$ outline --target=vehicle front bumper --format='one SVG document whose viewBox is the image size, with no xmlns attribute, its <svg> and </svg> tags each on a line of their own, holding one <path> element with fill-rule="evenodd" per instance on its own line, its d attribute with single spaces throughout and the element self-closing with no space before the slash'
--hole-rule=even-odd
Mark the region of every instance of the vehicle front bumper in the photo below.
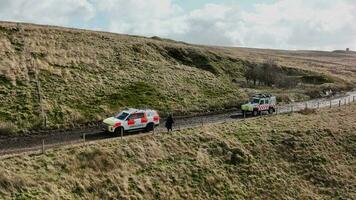
<svg viewBox="0 0 356 200">
<path fill-rule="evenodd" d="M 253 107 L 248 105 L 242 105 L 241 108 L 242 111 L 253 111 Z"/>
<path fill-rule="evenodd" d="M 106 132 L 114 132 L 113 126 L 111 126 L 105 123 L 102 123 L 101 125 L 101 129 Z"/>
</svg>

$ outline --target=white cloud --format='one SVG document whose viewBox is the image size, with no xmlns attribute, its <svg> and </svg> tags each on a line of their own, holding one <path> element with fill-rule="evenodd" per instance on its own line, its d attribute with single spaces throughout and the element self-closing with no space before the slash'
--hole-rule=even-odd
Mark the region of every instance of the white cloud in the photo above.
<svg viewBox="0 0 356 200">
<path fill-rule="evenodd" d="M 179 25 L 183 25 L 177 17 L 182 12 L 181 8 L 170 0 L 107 0 L 109 1 L 93 0 L 94 3 L 100 12 L 105 13 L 109 20 L 109 30 L 115 32 L 127 33 L 145 35 L 167 35 L 172 32 L 180 32 L 180 30 L 185 28 Z M 179 26 L 174 26 L 175 23 Z"/>
<path fill-rule="evenodd" d="M 356 19 L 356 1 L 346 0 L 278 0 L 272 3 L 257 3 L 249 11 L 239 7 L 239 3 L 231 1 L 227 4 L 207 4 L 197 9 L 190 11 L 183 10 L 175 0 L 59 0 L 0 0 L 0 20 L 7 20 L 20 21 L 82 27 L 85 22 L 87 27 L 121 33 L 165 37 L 195 43 L 215 45 L 259 47 L 264 48 L 305 49 L 321 49 L 325 50 L 351 48 L 356 50 L 356 27 L 354 23 Z"/>
<path fill-rule="evenodd" d="M 47 24 L 56 25 L 66 25 L 70 24 L 74 22 L 80 22 L 87 21 L 92 18 L 93 18 L 95 14 L 95 10 L 92 4 L 87 0 L 23 0 L 0 0 L 0 20 L 14 21 L 27 22 Z"/>
<path fill-rule="evenodd" d="M 356 20 L 356 2 L 344 0 L 326 1 L 281 0 L 271 4 L 257 4 L 252 11 L 244 11 L 237 6 L 225 5 L 207 5 L 186 15 L 185 23 L 188 24 L 187 31 L 183 34 L 174 35 L 175 37 L 192 42 L 207 44 L 234 46 L 243 46 L 267 48 L 298 49 L 322 49 L 327 50 L 336 49 L 343 49 L 348 46 L 356 50 L 356 27 L 354 24 Z"/>
<path fill-rule="evenodd" d="M 291 0 L 281 0 L 274 4 L 268 5 L 257 5 L 254 12 L 244 12 L 242 22 L 249 27 L 247 33 L 244 38 L 247 45 L 253 45 L 263 47 L 267 47 L 300 49 L 304 48 L 313 49 L 322 49 L 343 48 L 348 45 L 356 46 L 351 43 L 356 34 L 355 26 L 353 25 L 356 20 L 356 3 L 346 0 L 324 1 L 319 0 L 313 1 Z M 260 40 L 265 38 L 265 42 Z"/>
</svg>

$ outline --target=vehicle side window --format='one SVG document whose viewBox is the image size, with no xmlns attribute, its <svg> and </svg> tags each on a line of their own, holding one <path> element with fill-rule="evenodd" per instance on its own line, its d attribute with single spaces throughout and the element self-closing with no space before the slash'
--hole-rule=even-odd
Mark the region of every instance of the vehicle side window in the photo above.
<svg viewBox="0 0 356 200">
<path fill-rule="evenodd" d="M 126 119 L 128 120 L 137 119 L 137 114 L 132 114 Z"/>
<path fill-rule="evenodd" d="M 265 100 L 261 99 L 263 100 L 260 100 L 260 104 L 265 104 Z"/>
<path fill-rule="evenodd" d="M 266 99 L 265 102 L 265 104 L 269 104 L 269 99 Z"/>
<path fill-rule="evenodd" d="M 144 118 L 144 113 L 137 113 L 136 116 L 137 114 L 137 119 Z"/>
</svg>

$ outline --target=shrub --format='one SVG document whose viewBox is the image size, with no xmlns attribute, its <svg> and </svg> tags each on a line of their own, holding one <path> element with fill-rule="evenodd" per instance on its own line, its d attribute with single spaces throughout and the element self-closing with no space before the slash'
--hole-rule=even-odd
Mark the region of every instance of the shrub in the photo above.
<svg viewBox="0 0 356 200">
<path fill-rule="evenodd" d="M 16 126 L 10 123 L 2 122 L 0 122 L 0 136 L 3 135 L 7 136 L 10 135 L 14 134 L 16 131 Z"/>
</svg>

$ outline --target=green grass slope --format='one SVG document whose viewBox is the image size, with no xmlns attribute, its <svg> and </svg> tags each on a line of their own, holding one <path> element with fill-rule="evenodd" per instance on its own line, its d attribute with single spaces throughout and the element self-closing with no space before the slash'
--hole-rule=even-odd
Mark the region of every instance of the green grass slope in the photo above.
<svg viewBox="0 0 356 200">
<path fill-rule="evenodd" d="M 171 133 L 128 138 L 87 144 L 87 146 L 75 146 L 47 151 L 46 155 L 22 155 L 0 159 L 0 198 L 33 199 L 355 199 L 356 178 L 355 174 L 356 166 L 355 152 L 356 144 L 355 126 L 356 112 L 356 105 L 314 112 L 296 113 L 289 115 L 267 116 L 242 121 L 208 125 L 203 127 L 178 131 Z"/>
<path fill-rule="evenodd" d="M 169 112 L 177 114 L 188 114 L 235 107 L 245 100 L 251 94 L 262 91 L 267 91 L 287 96 L 295 100 L 309 98 L 310 94 L 332 87 L 340 83 L 327 83 L 317 86 L 311 85 L 304 87 L 286 89 L 270 88 L 252 88 L 243 86 L 245 68 L 255 59 L 246 60 L 235 56 L 218 49 L 191 45 L 157 38 L 149 38 L 62 28 L 24 24 L 7 23 L 3 22 L 0 25 L 0 134 L 20 130 L 25 131 L 44 128 L 44 114 L 47 118 L 47 127 L 51 128 L 70 127 L 80 124 L 99 120 L 106 116 L 114 113 L 125 107 L 149 107 L 157 109 L 163 114 Z"/>
<path fill-rule="evenodd" d="M 205 49 L 188 45 L 145 38 L 105 33 L 100 33 L 26 25 L 19 27 L 13 24 L 0 24 L 0 80 L 1 94 L 0 103 L 1 107 L 0 114 L 0 121 L 14 122 L 20 128 L 34 128 L 41 125 L 40 108 L 36 81 L 39 80 L 40 84 L 43 108 L 48 118 L 48 126 L 52 126 L 98 120 L 106 114 L 115 112 L 124 107 L 152 107 L 165 112 L 170 111 L 183 114 L 212 109 L 221 109 L 237 103 L 243 95 L 235 85 L 231 82 L 230 77 L 242 77 L 243 69 L 245 62 L 238 59 L 233 59 Z"/>
</svg>

